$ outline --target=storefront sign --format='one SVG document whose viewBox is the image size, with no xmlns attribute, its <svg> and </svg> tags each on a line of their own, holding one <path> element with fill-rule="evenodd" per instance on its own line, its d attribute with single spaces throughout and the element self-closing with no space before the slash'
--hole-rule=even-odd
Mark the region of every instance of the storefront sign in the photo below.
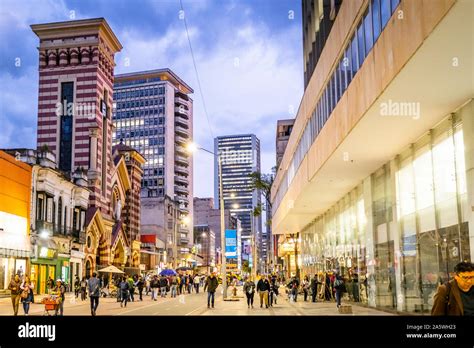
<svg viewBox="0 0 474 348">
<path fill-rule="evenodd" d="M 52 259 L 56 257 L 56 250 L 47 248 L 48 247 L 38 247 L 38 256 L 39 258 Z"/>
</svg>

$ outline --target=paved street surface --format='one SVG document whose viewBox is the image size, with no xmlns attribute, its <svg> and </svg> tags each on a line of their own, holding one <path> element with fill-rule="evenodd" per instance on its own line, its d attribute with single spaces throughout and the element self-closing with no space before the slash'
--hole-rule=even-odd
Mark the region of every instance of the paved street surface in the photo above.
<svg viewBox="0 0 474 348">
<path fill-rule="evenodd" d="M 344 315 L 338 313 L 335 302 L 320 302 L 314 303 L 302 301 L 302 297 L 298 297 L 298 302 L 294 303 L 289 302 L 283 292 L 277 299 L 278 303 L 269 309 L 260 308 L 258 294 L 255 294 L 254 308 L 247 308 L 246 299 L 241 297 L 238 301 L 223 301 L 220 287 L 216 294 L 215 309 L 207 309 L 207 294 L 202 292 L 183 295 L 171 299 L 169 295 L 165 298 L 160 298 L 156 301 L 152 301 L 150 296 L 144 296 L 142 301 L 137 301 L 139 295 L 135 295 L 135 302 L 128 303 L 126 308 L 122 308 L 115 298 L 101 298 L 97 315 L 108 315 L 112 316 L 119 315 L 131 316 L 136 315 L 222 315 L 282 315 L 294 316 L 315 315 Z M 91 316 L 89 300 L 83 301 L 74 298 L 74 294 L 68 293 L 64 307 L 64 315 L 84 315 Z M 352 305 L 353 314 L 344 314 L 347 315 L 393 315 L 386 312 L 360 306 Z M 0 315 L 13 315 L 10 298 L 0 298 Z M 30 315 L 37 316 L 44 315 L 44 305 L 40 303 L 30 305 Z M 23 315 L 23 308 L 20 302 L 19 315 Z M 35 296 L 35 301 L 39 302 L 43 296 Z M 238 295 L 243 296 L 241 286 L 238 290 Z"/>
</svg>

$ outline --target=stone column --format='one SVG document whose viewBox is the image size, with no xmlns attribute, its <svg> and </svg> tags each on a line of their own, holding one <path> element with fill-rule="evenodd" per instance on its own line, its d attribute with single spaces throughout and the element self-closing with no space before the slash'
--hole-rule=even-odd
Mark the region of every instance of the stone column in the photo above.
<svg viewBox="0 0 474 348">
<path fill-rule="evenodd" d="M 366 258 L 367 272 L 366 276 L 370 276 L 367 281 L 368 305 L 372 307 L 376 307 L 376 293 L 377 295 L 375 277 L 375 237 L 373 225 L 372 189 L 372 178 L 370 176 L 363 180 L 363 194 L 365 215 L 367 220 L 366 227 L 365 246 L 366 244 Z"/>
<path fill-rule="evenodd" d="M 460 110 L 458 114 L 462 117 L 465 163 L 466 175 L 467 197 L 467 201 L 468 207 L 467 212 L 467 218 L 469 230 L 470 258 L 471 262 L 474 258 L 474 102 L 472 100 Z"/>
</svg>

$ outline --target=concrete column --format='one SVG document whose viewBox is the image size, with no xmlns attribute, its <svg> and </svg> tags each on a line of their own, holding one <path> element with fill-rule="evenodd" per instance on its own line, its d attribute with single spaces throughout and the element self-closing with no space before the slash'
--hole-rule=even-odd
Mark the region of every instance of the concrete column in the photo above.
<svg viewBox="0 0 474 348">
<path fill-rule="evenodd" d="M 396 286 L 397 308 L 398 311 L 403 311 L 404 305 L 404 298 L 402 286 L 402 271 L 403 267 L 402 263 L 401 240 L 401 227 L 398 221 L 397 201 L 396 199 L 397 195 L 396 190 L 396 173 L 398 169 L 398 164 L 396 160 L 390 160 L 390 190 L 392 193 L 391 199 L 392 215 L 392 220 L 390 223 L 390 237 L 394 242 L 394 262 Z"/>
<path fill-rule="evenodd" d="M 372 180 L 371 176 L 370 176 L 363 180 L 363 194 L 365 215 L 367 220 L 366 227 L 365 243 L 366 247 L 366 260 L 368 281 L 367 282 L 368 287 L 367 291 L 368 295 L 368 304 L 372 307 L 376 307 L 376 294 L 375 269 L 375 246 L 373 222 L 372 192 Z"/>
<path fill-rule="evenodd" d="M 474 259 L 474 101 L 472 100 L 457 113 L 461 116 L 463 125 L 463 131 L 466 175 L 467 197 L 468 206 L 471 208 L 467 211 L 468 217 L 467 215 L 469 230 L 470 258 L 471 263 Z"/>
</svg>

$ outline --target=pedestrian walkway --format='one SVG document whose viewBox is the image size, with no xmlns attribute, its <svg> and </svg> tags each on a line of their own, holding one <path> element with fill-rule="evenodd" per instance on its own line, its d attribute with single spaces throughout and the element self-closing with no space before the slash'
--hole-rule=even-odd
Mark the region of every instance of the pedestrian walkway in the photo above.
<svg viewBox="0 0 474 348">
<path fill-rule="evenodd" d="M 242 298 L 238 301 L 223 301 L 222 293 L 219 288 L 216 297 L 215 309 L 209 309 L 205 308 L 192 314 L 193 315 L 241 315 L 274 316 L 370 316 L 374 315 L 385 316 L 392 316 L 394 314 L 372 308 L 352 304 L 352 314 L 341 314 L 339 313 L 335 302 L 304 302 L 302 298 L 296 302 L 290 302 L 284 294 L 277 297 L 277 303 L 267 309 L 264 304 L 261 309 L 257 292 L 255 293 L 254 302 L 254 308 L 248 308 L 246 298 Z M 242 295 L 242 288 L 238 288 L 238 295 Z M 348 304 L 343 302 L 342 304 Z"/>
</svg>

